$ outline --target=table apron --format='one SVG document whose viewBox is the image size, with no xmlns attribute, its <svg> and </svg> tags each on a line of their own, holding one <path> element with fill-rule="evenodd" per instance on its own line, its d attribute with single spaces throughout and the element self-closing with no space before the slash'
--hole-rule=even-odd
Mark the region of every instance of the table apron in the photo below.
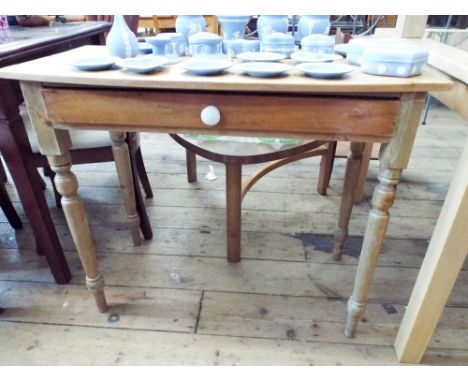
<svg viewBox="0 0 468 382">
<path fill-rule="evenodd" d="M 95 129 L 99 126 L 107 130 L 145 131 L 175 133 L 192 132 L 231 135 L 289 136 L 327 138 L 331 140 L 354 140 L 388 142 L 394 134 L 400 109 L 400 100 L 395 98 L 335 95 L 331 96 L 276 94 L 170 91 L 122 90 L 107 89 L 103 90 L 89 89 L 45 88 L 41 91 L 44 102 L 47 119 L 54 124 L 56 128 L 72 128 Z M 200 116 L 201 111 L 208 106 L 215 106 L 220 112 L 221 118 L 216 126 L 210 127 L 203 123 Z"/>
</svg>

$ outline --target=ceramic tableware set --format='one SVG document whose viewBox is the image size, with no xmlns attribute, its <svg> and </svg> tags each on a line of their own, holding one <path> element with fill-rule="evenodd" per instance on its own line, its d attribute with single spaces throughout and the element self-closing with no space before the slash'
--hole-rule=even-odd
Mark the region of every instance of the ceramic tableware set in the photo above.
<svg viewBox="0 0 468 382">
<path fill-rule="evenodd" d="M 299 21 L 296 37 L 288 33 L 288 16 L 274 16 L 259 16 L 257 23 L 257 32 L 260 40 L 246 38 L 245 32 L 250 16 L 217 16 L 223 36 L 206 32 L 205 19 L 201 16 L 178 16 L 176 23 L 176 33 L 163 33 L 150 37 L 139 43 L 126 24 L 123 16 L 116 16 L 106 43 L 110 56 L 76 60 L 70 64 L 81 70 L 106 70 L 116 66 L 125 70 L 143 74 L 159 71 L 162 66 L 178 63 L 183 55 L 191 55 L 190 59 L 182 61 L 179 66 L 191 74 L 200 75 L 211 75 L 220 74 L 232 66 L 234 57 L 243 62 L 234 67 L 247 75 L 258 77 L 274 77 L 283 75 L 294 67 L 281 61 L 285 59 L 291 59 L 298 65 L 294 66 L 308 76 L 318 78 L 339 78 L 352 71 L 359 65 L 366 74 L 400 77 L 408 77 L 420 74 L 428 60 L 428 52 L 424 48 L 397 38 L 358 37 L 345 44 L 335 45 L 335 36 L 328 36 L 330 25 L 329 16 L 302 16 Z M 344 55 L 349 65 L 333 62 L 342 59 Z M 301 50 L 296 50 L 296 40 L 299 36 Z"/>
</svg>

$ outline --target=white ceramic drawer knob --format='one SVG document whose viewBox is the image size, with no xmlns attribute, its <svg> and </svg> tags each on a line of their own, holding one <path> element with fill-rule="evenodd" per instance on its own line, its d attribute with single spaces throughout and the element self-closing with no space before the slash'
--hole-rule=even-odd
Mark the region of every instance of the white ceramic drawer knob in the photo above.
<svg viewBox="0 0 468 382">
<path fill-rule="evenodd" d="M 220 113 L 218 108 L 214 106 L 206 106 L 201 112 L 201 119 L 204 124 L 209 126 L 213 126 L 217 125 L 220 121 Z"/>
</svg>

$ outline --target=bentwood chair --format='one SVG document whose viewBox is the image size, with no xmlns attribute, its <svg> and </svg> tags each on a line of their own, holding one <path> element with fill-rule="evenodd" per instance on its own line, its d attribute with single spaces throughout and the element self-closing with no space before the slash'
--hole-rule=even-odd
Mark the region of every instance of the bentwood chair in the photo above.
<svg viewBox="0 0 468 382">
<path fill-rule="evenodd" d="M 187 178 L 189 183 L 197 181 L 196 166 L 196 155 L 224 164 L 226 171 L 226 230 L 227 258 L 229 262 L 235 263 L 241 261 L 241 208 L 242 200 L 250 188 L 262 177 L 280 166 L 299 160 L 315 156 L 322 156 L 321 162 L 320 179 L 318 183 L 318 193 L 325 195 L 331 172 L 329 166 L 333 164 L 330 159 L 333 152 L 329 142 L 292 139 L 268 138 L 221 137 L 200 135 L 183 135 L 171 134 L 172 138 L 186 149 Z M 253 174 L 242 184 L 242 165 L 267 163 Z"/>
</svg>

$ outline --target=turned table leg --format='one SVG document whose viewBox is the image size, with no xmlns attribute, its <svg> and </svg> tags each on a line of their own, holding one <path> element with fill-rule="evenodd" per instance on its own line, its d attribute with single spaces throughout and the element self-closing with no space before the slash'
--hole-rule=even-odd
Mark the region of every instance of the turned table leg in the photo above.
<svg viewBox="0 0 468 382">
<path fill-rule="evenodd" d="M 370 212 L 363 243 L 354 285 L 353 293 L 348 301 L 348 316 L 345 329 L 345 335 L 352 338 L 357 325 L 364 313 L 366 306 L 367 297 L 383 241 L 390 217 L 389 210 L 395 200 L 396 192 L 396 187 L 401 176 L 402 169 L 393 169 L 381 168 L 379 175 L 379 183 L 374 192 L 372 200 L 372 208 Z"/>
<path fill-rule="evenodd" d="M 86 275 L 86 286 L 93 292 L 99 312 L 105 312 L 108 308 L 104 292 L 104 281 L 98 267 L 94 246 L 91 237 L 87 219 L 83 203 L 77 194 L 78 182 L 71 169 L 70 149 L 72 145 L 68 130 L 56 130 L 51 123 L 47 121 L 41 95 L 41 89 L 40 84 L 26 82 L 22 82 L 21 87 L 29 112 L 42 154 L 47 155 L 48 161 L 56 175 L 54 181 L 58 191 L 62 196 L 62 207 L 75 245 Z"/>
<path fill-rule="evenodd" d="M 394 134 L 388 143 L 383 146 L 379 156 L 380 161 L 379 182 L 373 193 L 372 206 L 368 219 L 354 284 L 353 292 L 348 302 L 348 315 L 344 333 L 348 337 L 353 337 L 358 323 L 365 311 L 367 298 L 390 217 L 389 210 L 395 200 L 396 192 L 396 187 L 401 177 L 402 170 L 407 167 L 412 149 L 423 105 L 424 93 L 408 93 L 402 95 L 400 99 L 400 109 Z"/>
<path fill-rule="evenodd" d="M 131 166 L 128 145 L 125 141 L 125 133 L 121 132 L 109 132 L 113 143 L 112 149 L 123 197 L 124 204 L 127 214 L 127 221 L 132 237 L 134 245 L 137 246 L 141 245 L 141 240 L 139 228 L 140 223 L 140 219 L 137 212 Z"/>
<path fill-rule="evenodd" d="M 86 275 L 86 284 L 89 290 L 93 292 L 99 311 L 104 313 L 108 308 L 104 292 L 104 279 L 98 268 L 94 247 L 90 233 L 87 219 L 82 201 L 77 194 L 78 184 L 76 177 L 71 170 L 71 162 L 69 153 L 67 152 L 61 155 L 47 156 L 52 169 L 56 174 L 54 181 L 58 191 L 62 196 L 62 207 L 75 245 Z"/>
<path fill-rule="evenodd" d="M 348 227 L 354 202 L 359 173 L 361 167 L 362 155 L 365 145 L 364 143 L 352 142 L 351 145 L 351 152 L 347 161 L 345 177 L 341 201 L 339 216 L 338 227 L 335 233 L 335 245 L 333 255 L 334 260 L 337 261 L 341 260 L 342 250 L 345 242 L 348 236 Z"/>
</svg>

